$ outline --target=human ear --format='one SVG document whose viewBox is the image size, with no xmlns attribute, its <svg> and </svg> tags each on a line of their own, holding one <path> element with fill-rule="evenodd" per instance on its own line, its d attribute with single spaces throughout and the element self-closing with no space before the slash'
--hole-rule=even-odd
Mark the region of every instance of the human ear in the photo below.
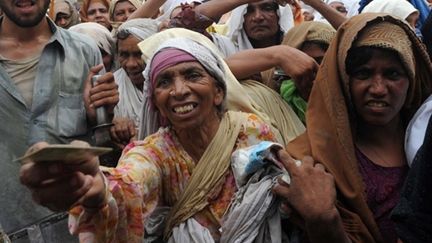
<svg viewBox="0 0 432 243">
<path fill-rule="evenodd" d="M 216 91 L 215 89 L 214 105 L 217 106 L 221 105 L 224 99 L 224 91 L 219 87 L 215 87 Z"/>
</svg>

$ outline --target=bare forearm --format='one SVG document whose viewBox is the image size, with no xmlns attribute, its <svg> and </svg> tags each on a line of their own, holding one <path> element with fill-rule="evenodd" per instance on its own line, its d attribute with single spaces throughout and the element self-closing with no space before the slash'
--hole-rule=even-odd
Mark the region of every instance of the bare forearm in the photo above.
<svg viewBox="0 0 432 243">
<path fill-rule="evenodd" d="M 224 14 L 228 12 L 241 5 L 246 4 L 250 2 L 254 2 L 254 0 L 219 0 L 215 1 L 209 1 L 199 5 L 195 7 L 195 10 L 199 13 L 204 15 L 214 20 L 218 19 Z"/>
<path fill-rule="evenodd" d="M 139 8 L 129 16 L 128 20 L 138 18 L 150 18 L 154 16 L 158 13 L 159 8 L 167 1 L 165 0 L 148 0 L 144 2 L 140 8 Z"/>
<path fill-rule="evenodd" d="M 322 243 L 329 242 L 329 243 L 334 242 L 348 243 L 351 242 L 344 230 L 341 218 L 336 208 L 324 216 L 323 214 L 319 219 L 307 220 L 306 223 L 306 229 L 310 242 L 318 242 Z"/>
<path fill-rule="evenodd" d="M 308 3 L 308 4 L 321 14 L 335 29 L 338 29 L 341 24 L 347 20 L 347 18 L 345 17 L 340 13 L 322 1 L 315 1 Z"/>
<path fill-rule="evenodd" d="M 264 71 L 279 65 L 280 60 L 277 53 L 280 46 L 273 46 L 273 47 L 258 49 L 253 49 L 242 51 L 230 56 L 225 59 L 232 72 L 237 79 L 242 79 L 247 78 L 254 74 Z"/>
</svg>

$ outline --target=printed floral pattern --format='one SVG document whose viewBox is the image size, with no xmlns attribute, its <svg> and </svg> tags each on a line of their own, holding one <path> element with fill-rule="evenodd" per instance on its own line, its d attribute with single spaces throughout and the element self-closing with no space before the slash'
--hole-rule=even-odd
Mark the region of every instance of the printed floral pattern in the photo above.
<svg viewBox="0 0 432 243">
<path fill-rule="evenodd" d="M 142 242 L 144 235 L 144 223 L 157 206 L 173 206 L 186 186 L 196 163 L 185 151 L 170 127 L 162 128 L 156 133 L 143 140 L 129 144 L 125 149 L 116 168 L 102 168 L 107 180 L 107 186 L 108 204 L 103 208 L 94 212 L 77 207 L 70 210 L 69 225 L 70 231 L 75 234 L 79 233 L 81 242 Z M 231 170 L 228 170 L 224 184 L 209 195 L 209 206 L 194 216 L 199 223 L 209 229 L 215 239 L 219 239 L 219 231 L 221 220 L 230 203 L 237 188 Z M 269 127 L 253 114 L 249 114 L 246 126 L 242 128 L 238 136 L 235 149 L 247 147 L 263 141 L 274 141 L 274 137 Z"/>
</svg>

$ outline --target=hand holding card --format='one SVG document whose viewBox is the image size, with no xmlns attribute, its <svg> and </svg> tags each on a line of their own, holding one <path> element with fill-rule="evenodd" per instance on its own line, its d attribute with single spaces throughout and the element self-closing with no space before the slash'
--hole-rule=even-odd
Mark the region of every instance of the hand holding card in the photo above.
<svg viewBox="0 0 432 243">
<path fill-rule="evenodd" d="M 59 161 L 75 161 L 79 162 L 93 156 L 98 156 L 106 153 L 111 151 L 111 148 L 99 147 L 92 147 L 73 144 L 51 144 L 47 146 L 33 152 L 28 153 L 21 157 L 16 159 L 15 161 L 23 161 L 27 159 L 30 159 L 35 162 L 40 162 L 44 161 L 48 162 Z"/>
</svg>

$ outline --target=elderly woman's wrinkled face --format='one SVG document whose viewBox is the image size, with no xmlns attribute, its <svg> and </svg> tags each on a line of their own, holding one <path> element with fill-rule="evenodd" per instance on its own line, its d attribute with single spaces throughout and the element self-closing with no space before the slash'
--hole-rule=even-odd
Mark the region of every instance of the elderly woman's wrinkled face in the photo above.
<svg viewBox="0 0 432 243">
<path fill-rule="evenodd" d="M 95 22 L 100 24 L 104 26 L 108 29 L 110 29 L 111 25 L 109 21 L 109 17 L 108 8 L 102 3 L 97 1 L 95 2 L 91 2 L 87 10 L 87 21 L 90 22 Z"/>
<path fill-rule="evenodd" d="M 203 125 L 210 119 L 214 119 L 214 114 L 218 113 L 217 107 L 221 105 L 224 98 L 224 94 L 222 89 L 216 86 L 216 82 L 213 77 L 209 74 L 199 62 L 184 62 L 162 70 L 156 77 L 155 82 L 155 86 L 153 95 L 154 103 L 162 115 L 167 118 L 176 129 L 195 129 Z"/>
<path fill-rule="evenodd" d="M 132 82 L 138 89 L 142 90 L 144 81 L 144 77 L 142 73 L 145 67 L 144 62 L 141 57 L 141 51 L 137 45 L 141 41 L 130 34 L 125 40 L 118 39 L 118 59 L 121 66 L 126 72 L 128 76 Z"/>
<path fill-rule="evenodd" d="M 136 9 L 136 7 L 126 0 L 122 1 L 119 1 L 115 6 L 113 13 L 113 20 L 117 22 L 125 22 L 128 18 Z"/>
<path fill-rule="evenodd" d="M 350 90 L 355 109 L 361 121 L 369 125 L 379 126 L 386 125 L 399 120 L 399 113 L 405 102 L 409 85 L 409 81 L 408 76 L 396 52 L 383 49 L 374 48 L 370 59 L 365 63 L 354 67 L 348 74 L 350 77 Z"/>
</svg>

